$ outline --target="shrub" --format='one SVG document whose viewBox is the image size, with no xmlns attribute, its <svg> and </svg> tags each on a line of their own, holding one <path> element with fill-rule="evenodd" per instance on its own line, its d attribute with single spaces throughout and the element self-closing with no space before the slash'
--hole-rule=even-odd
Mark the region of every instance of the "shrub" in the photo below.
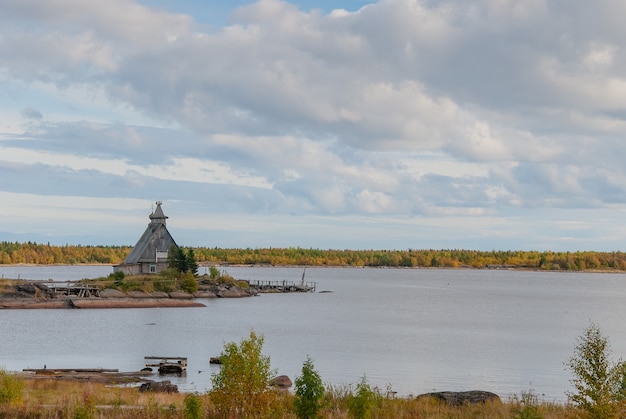
<svg viewBox="0 0 626 419">
<path fill-rule="evenodd" d="M 325 390 L 322 380 L 319 374 L 314 368 L 313 361 L 308 356 L 302 367 L 302 375 L 295 378 L 295 396 L 294 407 L 296 415 L 300 418 L 316 418 L 322 406 L 321 403 L 324 396 Z"/>
<path fill-rule="evenodd" d="M 184 419 L 201 419 L 202 415 L 201 405 L 199 397 L 195 394 L 187 394 L 184 399 Z"/>
<path fill-rule="evenodd" d="M 536 394 L 531 388 L 528 392 L 522 392 L 520 398 L 514 397 L 514 401 L 518 402 L 519 409 L 515 417 L 517 419 L 542 419 L 543 415 L 540 413 L 538 396 Z"/>
<path fill-rule="evenodd" d="M 183 274 L 183 276 L 181 284 L 181 289 L 189 293 L 192 293 L 198 290 L 198 284 L 194 276 L 191 272 L 186 272 L 188 273 Z"/>
<path fill-rule="evenodd" d="M 8 372 L 1 368 L 0 369 L 0 405 L 9 405 L 18 403 L 21 400 L 24 387 L 24 382 L 22 378 L 16 374 Z"/>
<path fill-rule="evenodd" d="M 269 382 L 274 373 L 270 368 L 270 359 L 262 354 L 263 336 L 257 336 L 252 330 L 248 339 L 243 339 L 238 346 L 235 342 L 226 343 L 223 352 L 220 357 L 222 363 L 219 373 L 212 375 L 212 389 L 210 396 L 219 414 L 228 417 L 268 417 L 277 406 L 278 393 L 269 386 Z"/>
<path fill-rule="evenodd" d="M 622 363 L 614 364 L 610 361 L 610 346 L 607 337 L 603 336 L 599 327 L 595 323 L 591 323 L 582 336 L 580 336 L 574 354 L 569 360 L 567 364 L 575 376 L 571 381 L 575 391 L 567 393 L 569 399 L 578 409 L 582 417 L 603 419 L 617 417 L 617 402 L 623 398 L 622 387 L 625 381 L 625 375 L 626 369 Z"/>
<path fill-rule="evenodd" d="M 376 398 L 376 394 L 371 388 L 365 376 L 363 376 L 359 384 L 357 384 L 356 390 L 354 395 L 352 395 L 348 404 L 348 411 L 351 416 L 357 419 L 363 419 L 368 417 L 375 404 Z"/>
</svg>

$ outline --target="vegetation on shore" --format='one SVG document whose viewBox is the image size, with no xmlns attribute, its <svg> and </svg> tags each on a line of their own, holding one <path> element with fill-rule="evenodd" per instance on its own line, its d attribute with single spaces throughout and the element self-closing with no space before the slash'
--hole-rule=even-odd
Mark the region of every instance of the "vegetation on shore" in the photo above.
<svg viewBox="0 0 626 419">
<path fill-rule="evenodd" d="M 501 267 L 565 271 L 604 270 L 626 271 L 626 252 L 604 252 L 582 251 L 577 252 L 527 251 L 496 251 L 411 249 L 405 250 L 327 250 L 298 248 L 228 249 L 200 247 L 192 248 L 187 247 L 186 252 L 191 253 L 198 263 L 226 265 L 230 264 L 247 265 L 275 265 L 340 266 L 363 267 L 439 267 L 452 268 L 465 267 L 478 268 Z M 132 249 L 132 246 L 54 246 L 49 244 L 0 242 L 0 264 L 120 264 Z"/>
<path fill-rule="evenodd" d="M 452 405 L 427 396 L 409 397 L 396 397 L 390 387 L 384 390 L 370 387 L 365 375 L 357 385 L 325 386 L 316 370 L 312 359 L 307 356 L 300 375 L 296 378 L 294 392 L 282 390 L 271 385 L 271 378 L 275 373 L 270 366 L 270 359 L 262 353 L 263 337 L 251 332 L 249 337 L 238 344 L 234 342 L 226 343 L 221 357 L 222 367 L 212 377 L 213 389 L 204 394 L 192 393 L 185 394 L 141 393 L 137 387 L 110 387 L 101 383 L 62 381 L 51 379 L 28 380 L 21 375 L 0 370 L 0 417 L 69 418 L 280 418 L 510 418 L 528 419 L 549 418 L 574 418 L 607 419 L 623 417 L 626 412 L 626 373 L 625 362 L 611 362 L 608 340 L 596 324 L 591 324 L 580 338 L 573 355 L 566 364 L 573 373 L 574 392 L 568 393 L 569 403 L 565 404 L 541 401 L 532 391 L 504 401 L 500 400 Z"/>
</svg>

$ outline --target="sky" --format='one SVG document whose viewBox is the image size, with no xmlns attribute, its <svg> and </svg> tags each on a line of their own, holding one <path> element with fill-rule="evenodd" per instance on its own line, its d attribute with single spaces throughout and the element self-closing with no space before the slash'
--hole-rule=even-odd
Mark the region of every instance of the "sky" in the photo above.
<svg viewBox="0 0 626 419">
<path fill-rule="evenodd" d="M 156 201 L 162 201 L 169 231 L 180 246 L 233 248 L 297 247 L 327 249 L 435 249 L 597 251 L 626 250 L 626 25 L 626 2 L 619 0 L 460 0 L 302 1 L 48 0 L 0 0 L 0 241 L 93 245 L 133 245 L 145 230 Z"/>
</svg>

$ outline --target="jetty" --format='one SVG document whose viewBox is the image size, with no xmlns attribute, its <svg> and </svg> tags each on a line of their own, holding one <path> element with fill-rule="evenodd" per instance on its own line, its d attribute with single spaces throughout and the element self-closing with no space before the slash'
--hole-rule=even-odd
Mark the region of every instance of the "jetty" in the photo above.
<svg viewBox="0 0 626 419">
<path fill-rule="evenodd" d="M 145 356 L 146 363 L 146 367 L 157 367 L 160 374 L 181 374 L 186 372 L 187 366 L 187 357 L 178 357 L 156 356 Z"/>
<path fill-rule="evenodd" d="M 307 292 L 314 292 L 316 289 L 316 282 L 301 282 L 297 284 L 293 281 L 273 281 L 251 280 L 247 281 L 251 288 L 255 289 L 260 293 L 272 293 Z"/>
</svg>

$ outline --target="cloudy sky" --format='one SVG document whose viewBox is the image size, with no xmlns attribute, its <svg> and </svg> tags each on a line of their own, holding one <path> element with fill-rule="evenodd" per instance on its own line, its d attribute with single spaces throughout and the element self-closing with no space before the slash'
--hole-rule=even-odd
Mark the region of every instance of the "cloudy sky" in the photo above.
<svg viewBox="0 0 626 419">
<path fill-rule="evenodd" d="M 0 241 L 31 241 L 55 244 L 134 244 L 145 228 L 155 200 L 162 201 L 169 229 L 179 245 L 214 247 L 289 247 L 353 249 L 461 248 L 487 250 L 626 250 L 626 29 L 624 0 L 428 0 L 336 1 L 72 0 L 0 0 Z"/>
</svg>

